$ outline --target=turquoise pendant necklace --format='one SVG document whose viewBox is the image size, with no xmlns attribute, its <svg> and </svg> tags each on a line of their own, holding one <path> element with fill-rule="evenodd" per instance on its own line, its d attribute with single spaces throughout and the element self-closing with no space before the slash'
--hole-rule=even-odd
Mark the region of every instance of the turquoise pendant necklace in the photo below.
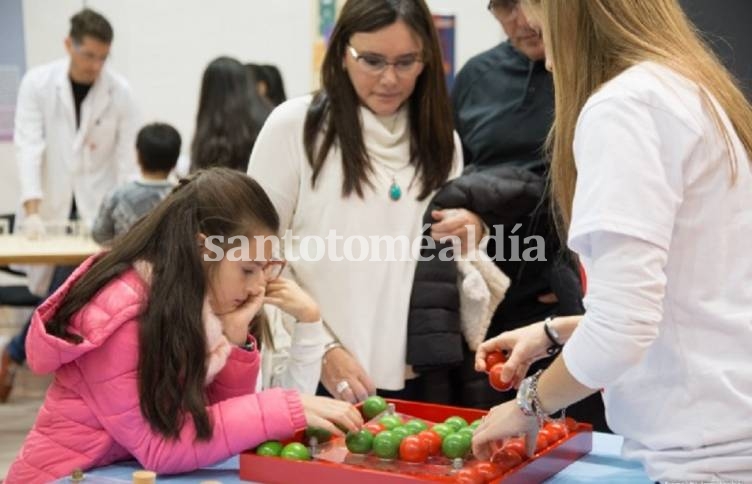
<svg viewBox="0 0 752 484">
<path fill-rule="evenodd" d="M 388 194 L 389 198 L 393 201 L 397 201 L 401 199 L 403 194 L 402 188 L 399 184 L 396 179 L 396 175 L 400 172 L 411 166 L 411 163 L 407 163 L 406 165 L 400 168 L 395 170 L 391 170 L 387 167 L 384 168 L 389 172 L 389 176 L 391 179 L 391 183 L 389 187 Z M 408 191 L 410 188 L 408 185 Z"/>
<path fill-rule="evenodd" d="M 389 189 L 389 195 L 390 199 L 394 201 L 398 201 L 401 197 L 402 196 L 402 192 L 401 188 L 396 181 L 396 179 L 393 175 L 392 179 L 392 183 Z"/>
</svg>

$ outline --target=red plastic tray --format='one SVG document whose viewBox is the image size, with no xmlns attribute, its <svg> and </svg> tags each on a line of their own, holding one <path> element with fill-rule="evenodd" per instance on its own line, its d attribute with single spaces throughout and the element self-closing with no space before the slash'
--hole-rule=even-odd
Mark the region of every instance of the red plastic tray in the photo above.
<svg viewBox="0 0 752 484">
<path fill-rule="evenodd" d="M 369 468 L 323 460 L 303 461 L 293 461 L 275 457 L 259 456 L 251 449 L 240 454 L 240 478 L 244 480 L 275 484 L 284 484 L 301 482 L 343 484 L 394 484 L 424 482 L 454 482 L 454 476 L 442 476 L 399 473 L 392 470 L 395 466 L 386 461 L 381 469 L 376 466 Z M 590 452 L 592 448 L 592 426 L 580 423 L 577 430 L 564 439 L 546 449 L 529 460 L 510 470 L 495 482 L 529 484 L 543 481 L 558 473 L 571 463 Z M 446 418 L 456 415 L 464 418 L 469 422 L 479 418 L 488 413 L 480 410 L 398 400 L 387 399 L 388 403 L 393 403 L 397 412 L 432 422 L 443 422 Z M 292 440 L 303 441 L 302 430 Z"/>
</svg>

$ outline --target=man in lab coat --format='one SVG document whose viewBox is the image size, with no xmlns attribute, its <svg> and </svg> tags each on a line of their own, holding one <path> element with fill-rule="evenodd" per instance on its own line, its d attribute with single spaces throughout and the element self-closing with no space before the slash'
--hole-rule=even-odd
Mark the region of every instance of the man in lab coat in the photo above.
<svg viewBox="0 0 752 484">
<path fill-rule="evenodd" d="M 17 217 L 17 225 L 28 238 L 40 238 L 53 226 L 61 226 L 75 216 L 90 228 L 105 194 L 137 173 L 134 146 L 137 124 L 132 94 L 125 80 L 105 67 L 113 37 L 112 26 L 102 15 L 89 9 L 85 9 L 72 16 L 69 36 L 65 40 L 66 58 L 28 70 L 21 82 L 16 110 L 14 140 L 20 177 L 21 207 Z M 15 368 L 25 360 L 24 341 L 28 324 L 3 351 L 0 373 L 0 402 L 6 400 L 11 388 Z M 26 267 L 31 292 L 44 296 L 61 284 L 72 268 L 44 266 Z"/>
</svg>

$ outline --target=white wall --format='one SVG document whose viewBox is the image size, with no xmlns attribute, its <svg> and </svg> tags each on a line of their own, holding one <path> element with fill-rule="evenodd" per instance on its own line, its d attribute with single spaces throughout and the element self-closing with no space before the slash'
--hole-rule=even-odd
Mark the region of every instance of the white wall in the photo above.
<svg viewBox="0 0 752 484">
<path fill-rule="evenodd" d="M 216 56 L 229 55 L 246 62 L 271 63 L 278 65 L 284 76 L 288 97 L 308 93 L 312 87 L 312 42 L 316 24 L 317 0 L 92 0 L 87 0 L 86 5 L 104 14 L 114 26 L 115 36 L 109 65 L 129 80 L 145 121 L 161 120 L 175 125 L 183 136 L 184 152 L 188 151 L 192 134 L 201 76 L 206 65 Z M 69 27 L 69 17 L 83 6 L 83 0 L 23 0 L 27 66 L 32 67 L 64 56 L 63 42 Z M 485 9 L 486 0 L 428 0 L 429 6 L 437 13 L 456 15 L 456 60 L 458 68 L 471 56 L 494 45 L 503 37 L 500 27 Z M 16 197 L 15 174 L 10 147 L 0 144 L 0 164 L 3 174 L 0 180 L 0 213 L 11 211 Z"/>
</svg>

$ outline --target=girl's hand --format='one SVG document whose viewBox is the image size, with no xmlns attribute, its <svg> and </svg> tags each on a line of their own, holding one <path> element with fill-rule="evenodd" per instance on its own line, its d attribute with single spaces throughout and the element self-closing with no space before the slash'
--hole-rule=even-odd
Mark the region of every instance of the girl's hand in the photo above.
<svg viewBox="0 0 752 484">
<path fill-rule="evenodd" d="M 538 433 L 538 422 L 536 417 L 524 415 L 514 400 L 512 400 L 492 408 L 475 430 L 472 440 L 472 450 L 475 457 L 480 460 L 488 460 L 491 456 L 492 444 L 507 437 L 512 437 L 522 434 L 526 435 L 527 454 L 531 456 L 534 452 Z"/>
<path fill-rule="evenodd" d="M 506 382 L 512 381 L 519 382 L 525 377 L 531 364 L 538 360 L 549 356 L 547 350 L 551 345 L 543 327 L 544 322 L 539 322 L 510 331 L 505 332 L 482 343 L 477 349 L 475 359 L 475 369 L 479 372 L 488 371 L 485 362 L 487 354 L 496 351 L 508 352 L 509 356 L 503 367 L 501 379 Z"/>
<path fill-rule="evenodd" d="M 439 241 L 445 237 L 455 236 L 459 238 L 461 243 L 461 251 L 464 255 L 472 247 L 477 248 L 483 236 L 484 228 L 483 223 L 478 215 L 465 209 L 448 209 L 444 210 L 436 210 L 432 211 L 432 217 L 438 221 L 431 226 L 431 235 L 434 240 Z"/>
<path fill-rule="evenodd" d="M 294 317 L 300 322 L 318 322 L 321 318 L 319 308 L 315 301 L 295 282 L 292 280 L 281 277 L 267 284 L 264 302 L 276 306 Z"/>
<path fill-rule="evenodd" d="M 210 311 L 221 321 L 224 334 L 231 343 L 238 345 L 242 345 L 246 343 L 249 331 L 249 326 L 254 317 L 260 310 L 263 304 L 265 291 L 263 287 L 259 287 L 253 291 L 249 291 L 248 295 L 245 301 L 235 308 L 229 311 L 222 313 L 218 313 L 214 310 L 214 306 L 210 296 L 207 297 L 207 303 L 204 304 L 205 309 L 208 305 Z"/>
<path fill-rule="evenodd" d="M 360 413 L 354 406 L 346 402 L 330 398 L 303 394 L 300 394 L 307 422 L 307 425 L 322 428 L 338 436 L 344 436 L 343 428 L 349 431 L 356 431 L 360 429 L 364 423 Z"/>
</svg>

